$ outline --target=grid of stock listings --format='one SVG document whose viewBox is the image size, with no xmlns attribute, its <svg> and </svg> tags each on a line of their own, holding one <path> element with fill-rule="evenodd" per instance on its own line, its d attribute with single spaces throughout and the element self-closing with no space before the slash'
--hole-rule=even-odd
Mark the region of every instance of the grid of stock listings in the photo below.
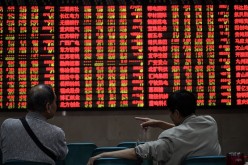
<svg viewBox="0 0 248 165">
<path fill-rule="evenodd" d="M 248 2 L 244 1 L 198 1 L 152 0 L 148 1 L 142 0 L 119 1 L 107 0 L 84 1 L 74 0 L 1 0 L 0 6 L 0 111 L 22 111 L 26 109 L 26 98 L 27 92 L 30 87 L 39 83 L 45 83 L 53 86 L 57 95 L 59 110 L 113 110 L 164 109 L 169 94 L 177 90 L 184 89 L 194 92 L 197 98 L 197 106 L 205 108 L 238 107 L 248 106 Z"/>
</svg>

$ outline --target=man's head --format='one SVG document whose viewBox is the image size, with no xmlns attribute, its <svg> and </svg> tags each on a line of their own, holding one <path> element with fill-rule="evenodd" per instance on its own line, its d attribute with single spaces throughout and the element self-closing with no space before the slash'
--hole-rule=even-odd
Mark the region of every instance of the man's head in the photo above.
<svg viewBox="0 0 248 165">
<path fill-rule="evenodd" d="M 186 117 L 195 113 L 196 107 L 196 99 L 193 93 L 190 92 L 185 90 L 180 90 L 171 94 L 167 100 L 167 105 L 170 112 L 171 113 L 170 116 L 175 125 L 179 125 L 183 120 Z"/>
<path fill-rule="evenodd" d="M 27 109 L 31 111 L 40 113 L 48 119 L 53 117 L 57 109 L 56 100 L 56 96 L 51 86 L 43 84 L 40 84 L 33 86 L 29 92 L 27 98 Z"/>
</svg>

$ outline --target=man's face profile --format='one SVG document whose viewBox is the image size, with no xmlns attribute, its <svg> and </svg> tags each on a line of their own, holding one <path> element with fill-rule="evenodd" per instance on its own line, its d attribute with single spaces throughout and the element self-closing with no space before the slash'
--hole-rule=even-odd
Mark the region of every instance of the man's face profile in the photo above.
<svg viewBox="0 0 248 165">
<path fill-rule="evenodd" d="M 53 118 L 53 117 L 55 114 L 57 110 L 57 98 L 55 92 L 54 94 L 54 99 L 52 103 L 50 104 L 51 103 L 47 103 L 48 105 L 47 104 L 47 109 L 48 119 Z"/>
</svg>

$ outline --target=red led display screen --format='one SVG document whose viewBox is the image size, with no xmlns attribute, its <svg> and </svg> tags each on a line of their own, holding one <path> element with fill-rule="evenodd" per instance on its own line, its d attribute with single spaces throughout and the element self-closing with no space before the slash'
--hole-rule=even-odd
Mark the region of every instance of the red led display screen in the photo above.
<svg viewBox="0 0 248 165">
<path fill-rule="evenodd" d="M 28 89 L 32 86 L 39 83 L 45 83 L 53 86 L 57 95 L 59 110 L 97 110 L 112 109 L 116 110 L 141 109 L 164 109 L 169 94 L 176 90 L 184 89 L 194 92 L 197 97 L 197 105 L 204 108 L 239 107 L 248 106 L 248 3 L 221 3 L 217 5 L 211 1 L 202 4 L 196 2 L 192 3 L 188 1 L 177 3 L 166 1 L 132 1 L 128 2 L 120 1 L 103 1 L 99 2 L 93 1 L 52 1 L 45 0 L 41 2 L 33 0 L 29 2 L 21 1 L 0 1 L 0 111 L 10 111 L 15 110 L 22 111 L 26 109 L 26 97 Z"/>
</svg>

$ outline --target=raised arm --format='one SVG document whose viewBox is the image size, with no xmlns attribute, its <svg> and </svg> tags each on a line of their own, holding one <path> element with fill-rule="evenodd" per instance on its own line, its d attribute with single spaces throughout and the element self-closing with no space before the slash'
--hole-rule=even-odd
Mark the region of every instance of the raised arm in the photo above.
<svg viewBox="0 0 248 165">
<path fill-rule="evenodd" d="M 118 158 L 133 159 L 133 160 L 137 159 L 136 155 L 135 150 L 134 148 L 129 148 L 131 149 L 117 150 L 119 151 L 105 152 L 90 158 L 87 164 L 88 165 L 93 165 L 95 160 L 100 159 L 98 158 L 111 157 Z"/>
<path fill-rule="evenodd" d="M 150 127 L 159 128 L 165 130 L 171 128 L 175 126 L 174 124 L 159 120 L 149 118 L 139 117 L 135 117 L 136 120 L 142 121 L 141 125 L 140 123 L 141 127 L 146 128 Z"/>
</svg>

